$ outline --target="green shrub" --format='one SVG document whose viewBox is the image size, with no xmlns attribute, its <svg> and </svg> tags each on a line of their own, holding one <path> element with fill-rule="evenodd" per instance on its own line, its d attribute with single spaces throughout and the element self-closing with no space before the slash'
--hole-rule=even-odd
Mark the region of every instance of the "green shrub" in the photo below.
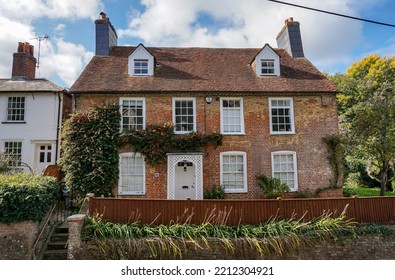
<svg viewBox="0 0 395 280">
<path fill-rule="evenodd" d="M 0 151 L 0 174 L 2 174 L 6 173 L 10 171 L 9 165 L 10 159 L 9 155 L 2 151 Z"/>
<path fill-rule="evenodd" d="M 224 187 L 214 185 L 210 188 L 206 188 L 204 191 L 204 199 L 224 199 L 225 197 L 225 192 L 223 188 Z"/>
<path fill-rule="evenodd" d="M 111 190 L 118 183 L 119 163 L 119 159 L 118 150 L 120 146 L 120 114 L 118 105 L 105 105 L 101 107 L 97 107 L 87 112 L 83 112 L 72 115 L 70 119 L 63 125 L 62 140 L 62 151 L 63 155 L 60 161 L 61 166 L 66 175 L 65 177 L 66 185 L 79 197 L 84 197 L 87 193 L 92 192 L 98 195 L 111 196 Z"/>
<path fill-rule="evenodd" d="M 343 187 L 343 196 L 346 197 L 350 197 L 356 195 L 357 195 L 357 193 L 355 189 L 353 188 L 347 187 Z"/>
<path fill-rule="evenodd" d="M 280 179 L 276 178 L 269 178 L 264 175 L 261 175 L 257 176 L 257 182 L 259 187 L 267 198 L 274 198 L 283 196 L 284 194 L 290 190 L 288 186 L 284 183 L 282 183 Z"/>
<path fill-rule="evenodd" d="M 44 217 L 60 194 L 60 187 L 55 178 L 43 176 L 35 176 L 19 173 L 21 174 L 9 175 L 0 175 L 0 222 L 4 223 L 8 223 L 31 220 L 35 221 L 39 221 Z"/>
</svg>

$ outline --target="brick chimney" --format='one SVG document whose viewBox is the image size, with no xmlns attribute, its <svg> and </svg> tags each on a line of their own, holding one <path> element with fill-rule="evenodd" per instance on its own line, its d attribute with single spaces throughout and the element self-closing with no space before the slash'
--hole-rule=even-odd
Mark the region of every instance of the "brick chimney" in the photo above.
<svg viewBox="0 0 395 280">
<path fill-rule="evenodd" d="M 24 42 L 19 42 L 17 52 L 13 54 L 12 77 L 12 79 L 31 79 L 29 80 L 35 79 L 36 65 L 36 59 L 34 56 L 34 46 L 29 44 L 28 42 L 22 43 Z"/>
<path fill-rule="evenodd" d="M 278 48 L 283 48 L 293 57 L 304 57 L 303 47 L 301 38 L 300 29 L 300 23 L 293 20 L 292 16 L 285 21 L 285 25 L 276 37 L 277 43 Z"/>
<path fill-rule="evenodd" d="M 104 12 L 100 12 L 101 19 L 99 19 L 95 20 L 96 32 L 96 47 L 95 54 L 97 55 L 101 55 L 108 56 L 112 47 L 117 45 L 117 41 L 118 37 L 114 28 L 109 19 Z"/>
</svg>

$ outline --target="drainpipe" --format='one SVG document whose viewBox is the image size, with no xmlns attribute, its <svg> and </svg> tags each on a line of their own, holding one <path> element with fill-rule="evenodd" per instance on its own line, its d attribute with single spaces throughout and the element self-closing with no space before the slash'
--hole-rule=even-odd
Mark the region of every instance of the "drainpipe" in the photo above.
<svg viewBox="0 0 395 280">
<path fill-rule="evenodd" d="M 56 138 L 55 161 L 55 165 L 57 164 L 59 149 L 60 149 L 59 144 L 59 137 L 61 125 L 61 107 L 62 101 L 61 96 L 60 96 L 62 92 L 58 92 L 60 91 L 56 92 L 56 93 L 58 97 L 58 112 L 57 125 Z"/>
</svg>

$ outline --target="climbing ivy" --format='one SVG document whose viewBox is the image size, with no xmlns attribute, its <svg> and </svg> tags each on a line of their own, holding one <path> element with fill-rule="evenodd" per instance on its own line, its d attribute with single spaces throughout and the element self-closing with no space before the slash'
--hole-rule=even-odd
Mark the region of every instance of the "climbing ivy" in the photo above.
<svg viewBox="0 0 395 280">
<path fill-rule="evenodd" d="M 87 112 L 80 112 L 73 115 L 64 123 L 62 131 L 62 157 L 59 164 L 66 173 L 65 180 L 68 187 L 72 189 L 78 196 L 84 196 L 90 192 L 100 195 L 110 196 L 113 187 L 117 184 L 118 176 L 118 167 L 119 161 L 118 150 L 120 147 L 120 134 L 119 130 L 120 116 L 118 105 L 106 105 L 94 108 Z"/>
<path fill-rule="evenodd" d="M 330 163 L 334 172 L 334 180 L 331 184 L 332 186 L 337 187 L 341 187 L 342 185 L 343 167 L 343 156 L 344 152 L 342 140 L 340 136 L 338 135 L 329 135 L 327 136 L 322 138 L 327 147 L 329 164 Z"/>
<path fill-rule="evenodd" d="M 190 150 L 194 150 L 208 145 L 212 145 L 215 147 L 222 145 L 222 135 L 215 132 L 206 133 L 194 132 L 180 135 L 174 134 L 174 126 L 170 123 L 166 123 L 162 124 L 158 124 L 148 125 L 145 130 L 132 130 L 124 132 L 122 136 L 123 145 L 130 146 L 134 151 L 142 154 L 145 158 L 146 162 L 152 165 L 157 165 L 163 162 L 166 158 L 166 154 L 171 151 L 177 150 L 181 150 L 185 151 Z"/>
</svg>

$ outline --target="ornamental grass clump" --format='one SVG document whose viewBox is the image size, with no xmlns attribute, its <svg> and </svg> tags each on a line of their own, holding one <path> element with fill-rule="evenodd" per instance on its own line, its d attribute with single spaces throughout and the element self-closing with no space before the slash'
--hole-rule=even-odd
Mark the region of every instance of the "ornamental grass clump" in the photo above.
<svg viewBox="0 0 395 280">
<path fill-rule="evenodd" d="M 141 225 L 137 222 L 126 224 L 116 224 L 104 221 L 99 216 L 89 218 L 82 232 L 86 239 L 93 240 L 100 248 L 106 259 L 123 259 L 146 258 L 143 254 L 143 248 L 148 248 L 151 258 L 169 259 L 182 259 L 188 251 L 213 250 L 219 246 L 223 248 L 229 256 L 234 256 L 238 249 L 246 246 L 259 257 L 264 258 L 283 255 L 287 252 L 298 249 L 303 245 L 310 245 L 323 238 L 328 239 L 337 238 L 345 234 L 354 235 L 355 223 L 345 217 L 343 212 L 337 218 L 326 212 L 321 216 L 310 221 L 305 221 L 292 219 L 286 220 L 279 220 L 273 219 L 255 226 L 249 225 L 227 226 L 226 223 L 230 210 L 220 216 L 220 222 L 210 213 L 202 224 L 178 223 L 172 223 L 168 225 Z"/>
</svg>

